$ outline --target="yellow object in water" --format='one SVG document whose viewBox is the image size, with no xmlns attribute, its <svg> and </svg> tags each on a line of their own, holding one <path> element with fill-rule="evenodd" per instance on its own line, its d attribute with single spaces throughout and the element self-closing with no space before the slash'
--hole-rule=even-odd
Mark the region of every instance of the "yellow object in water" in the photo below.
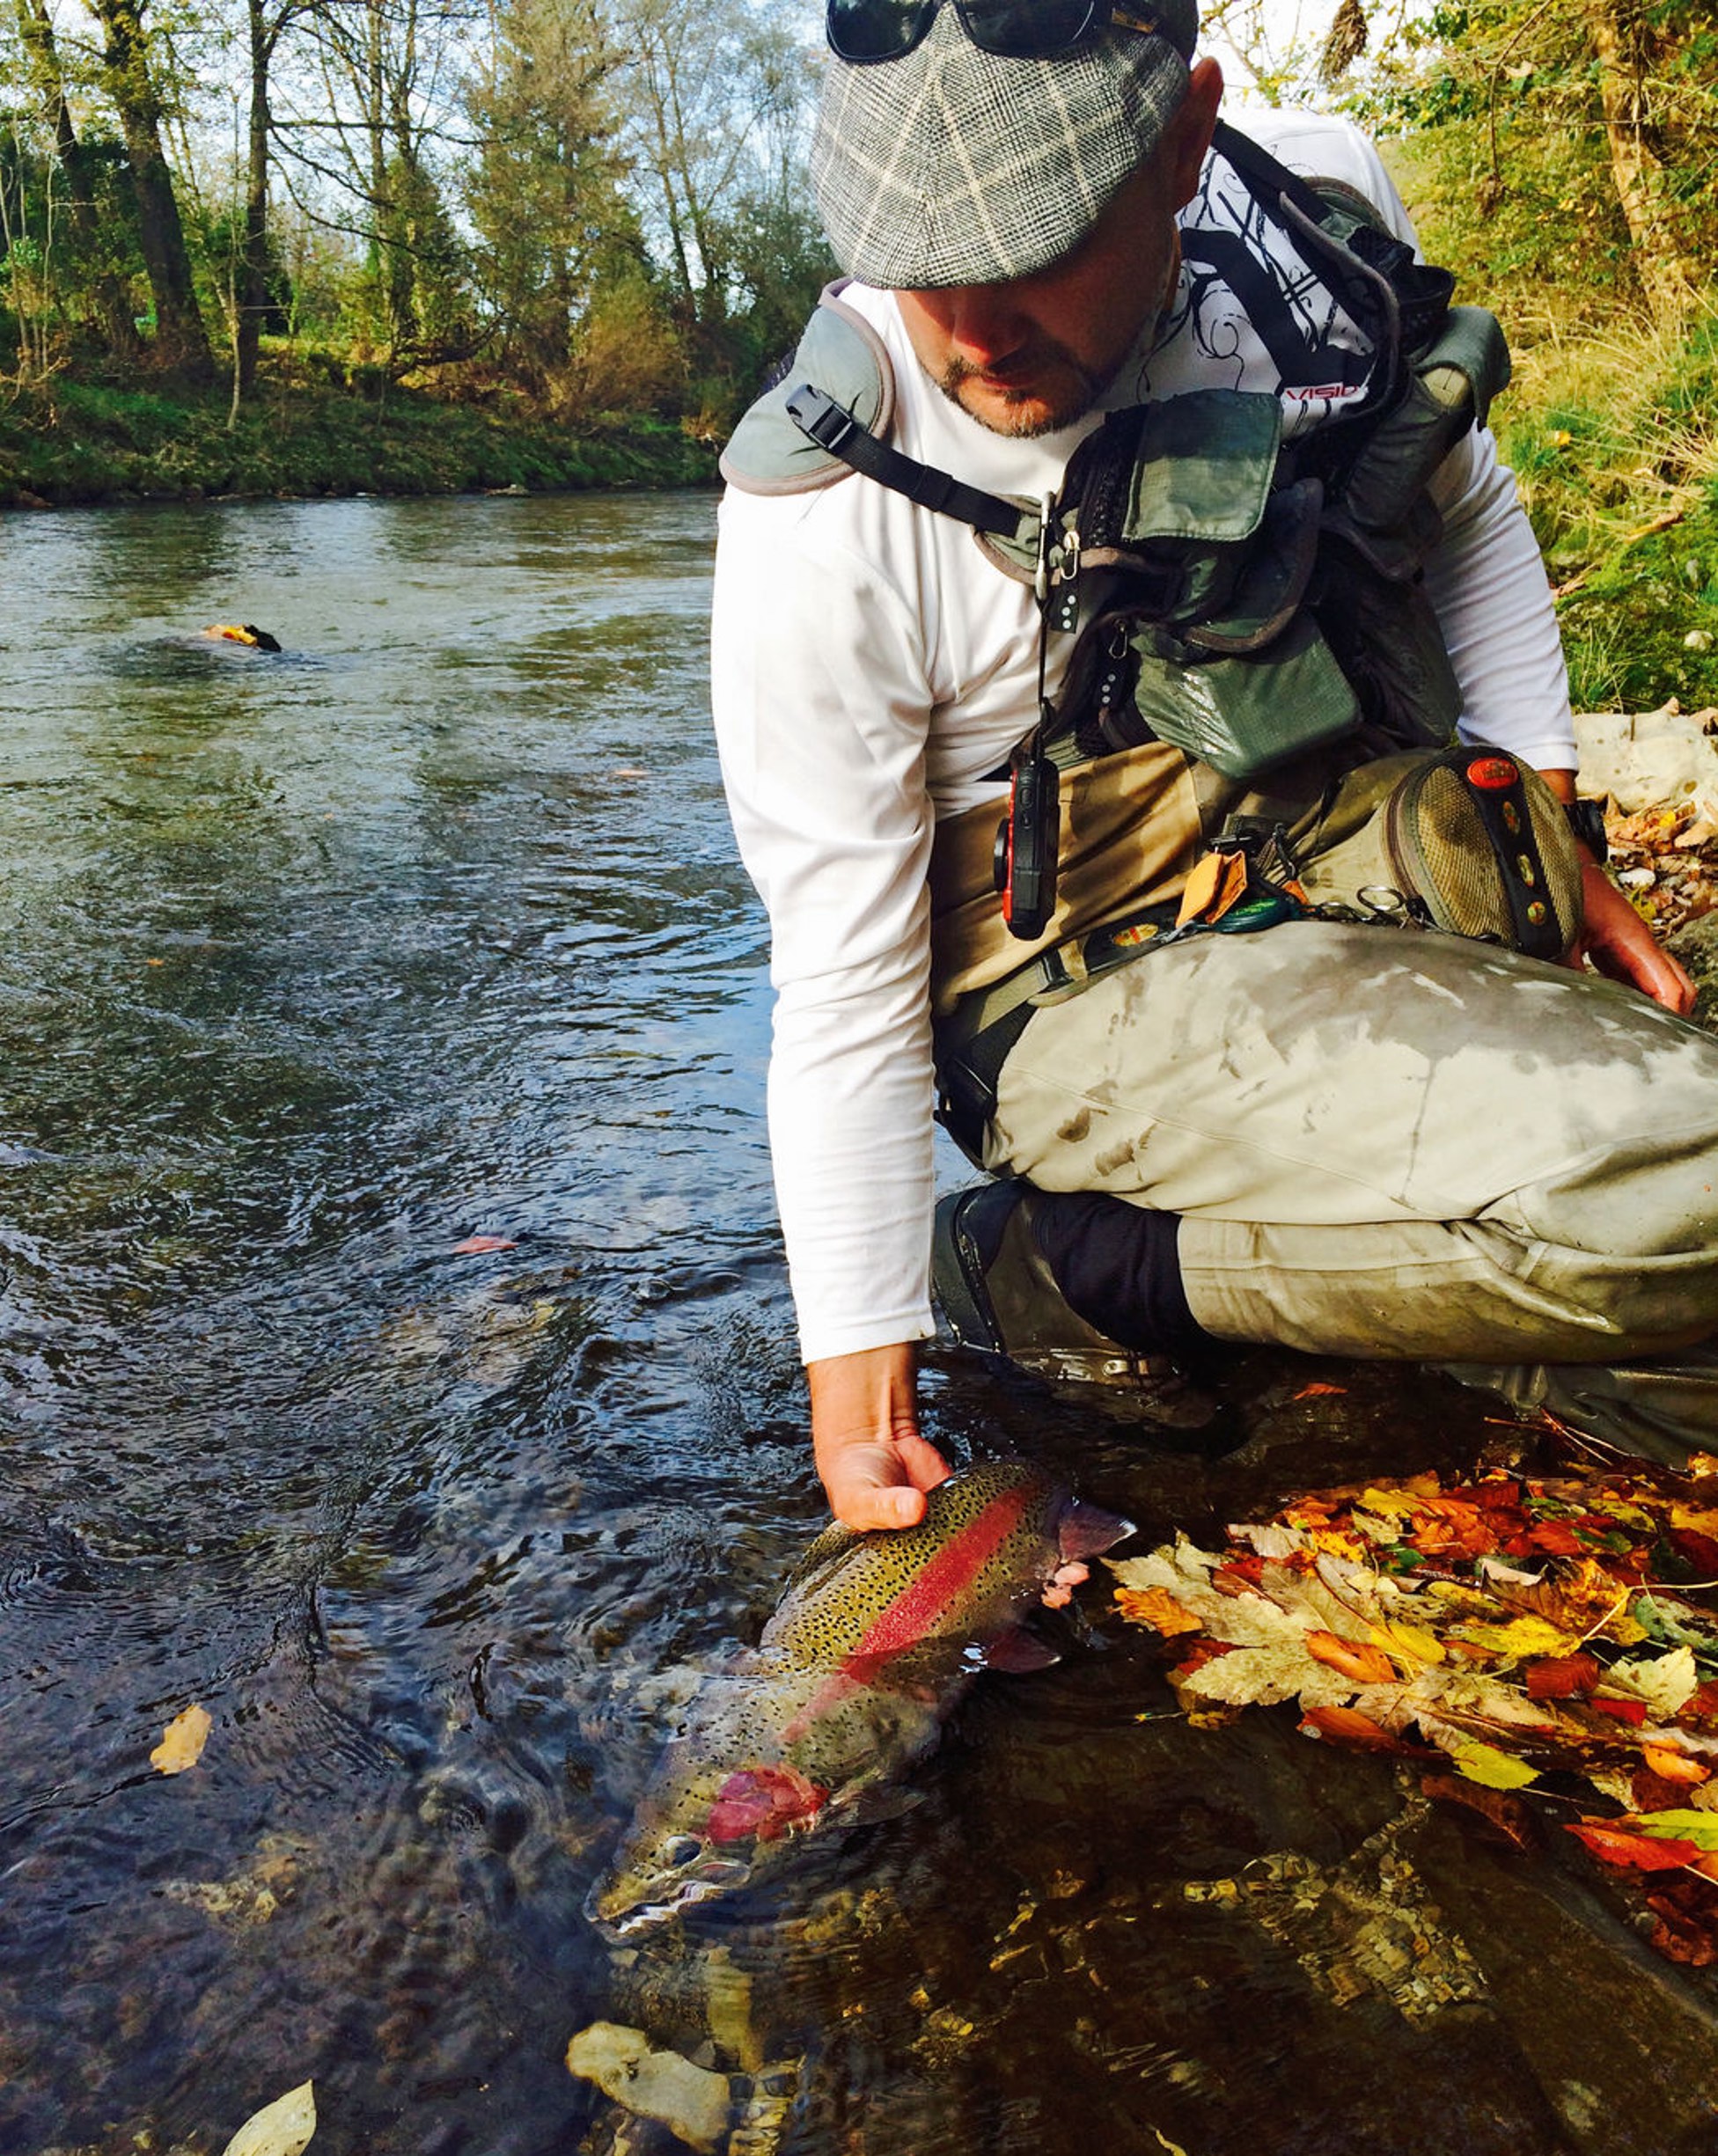
<svg viewBox="0 0 1718 2156">
<path fill-rule="evenodd" d="M 269 633 L 253 625 L 215 624 L 209 626 L 202 633 L 210 638 L 232 642 L 265 651 L 278 652 L 282 648 L 278 641 Z"/>
</svg>

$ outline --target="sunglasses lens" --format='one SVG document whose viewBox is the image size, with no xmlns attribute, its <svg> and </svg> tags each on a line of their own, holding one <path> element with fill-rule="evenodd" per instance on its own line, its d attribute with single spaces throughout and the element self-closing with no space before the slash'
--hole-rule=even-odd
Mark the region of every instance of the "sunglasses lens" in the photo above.
<svg viewBox="0 0 1718 2156">
<path fill-rule="evenodd" d="M 925 34 L 938 0 L 828 0 L 826 26 L 827 44 L 841 59 L 859 63 L 899 57 L 912 49 Z"/>
<path fill-rule="evenodd" d="M 958 12 L 971 40 L 985 51 L 1005 57 L 1046 57 L 1061 52 L 1077 43 L 1107 11 L 1095 0 L 957 0 Z"/>
</svg>

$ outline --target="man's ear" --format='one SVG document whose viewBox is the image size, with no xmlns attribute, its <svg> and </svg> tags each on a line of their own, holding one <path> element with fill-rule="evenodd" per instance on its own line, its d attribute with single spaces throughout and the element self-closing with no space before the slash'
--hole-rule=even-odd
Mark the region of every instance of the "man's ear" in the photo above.
<svg viewBox="0 0 1718 2156">
<path fill-rule="evenodd" d="M 1186 207 L 1197 191 L 1201 167 L 1212 140 L 1223 87 L 1221 68 L 1215 59 L 1205 55 L 1193 65 L 1181 106 L 1175 116 L 1169 138 L 1172 197 L 1176 210 Z"/>
</svg>

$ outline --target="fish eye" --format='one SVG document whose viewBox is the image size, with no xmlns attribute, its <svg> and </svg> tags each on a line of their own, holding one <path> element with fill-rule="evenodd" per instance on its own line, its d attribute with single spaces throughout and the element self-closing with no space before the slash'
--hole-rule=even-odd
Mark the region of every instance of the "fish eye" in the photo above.
<svg viewBox="0 0 1718 2156">
<path fill-rule="evenodd" d="M 687 1836 L 676 1836 L 667 1842 L 662 1852 L 664 1863 L 672 1869 L 681 1869 L 694 1861 L 702 1852 L 703 1844 L 697 1837 Z"/>
</svg>

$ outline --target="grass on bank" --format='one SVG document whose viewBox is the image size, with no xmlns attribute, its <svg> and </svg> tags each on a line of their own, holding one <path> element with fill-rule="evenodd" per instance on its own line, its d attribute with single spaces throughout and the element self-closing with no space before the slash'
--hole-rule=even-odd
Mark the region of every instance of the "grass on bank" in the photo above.
<svg viewBox="0 0 1718 2156">
<path fill-rule="evenodd" d="M 231 496 L 419 495 L 519 488 L 532 492 L 632 485 L 667 486 L 709 483 L 715 477 L 715 451 L 672 422 L 652 416 L 594 419 L 576 425 L 532 414 L 526 407 L 456 403 L 392 384 L 379 395 L 331 384 L 266 378 L 230 428 L 228 392 L 78 380 L 62 373 L 39 387 L 0 392 L 0 508 Z"/>
<path fill-rule="evenodd" d="M 1606 326 L 1518 318 L 1510 322 L 1516 378 L 1493 416 L 1556 586 L 1576 708 L 1649 708 L 1676 696 L 1688 710 L 1718 704 L 1718 303 L 1677 338 L 1613 317 Z M 715 446 L 664 418 L 549 419 L 520 402 L 464 403 L 377 380 L 355 385 L 303 373 L 268 375 L 230 430 L 227 392 L 80 381 L 64 372 L 34 391 L 0 392 L 0 507 L 244 495 L 413 495 L 516 488 L 535 492 L 608 486 L 705 484 L 715 480 Z"/>
<path fill-rule="evenodd" d="M 1516 378 L 1494 415 L 1503 456 L 1514 468 L 1556 590 L 1576 709 L 1654 708 L 1675 696 L 1688 711 L 1718 705 L 1718 307 L 1700 312 L 1683 336 L 1626 323 L 1567 334 L 1550 321 L 1513 325 Z"/>
</svg>

